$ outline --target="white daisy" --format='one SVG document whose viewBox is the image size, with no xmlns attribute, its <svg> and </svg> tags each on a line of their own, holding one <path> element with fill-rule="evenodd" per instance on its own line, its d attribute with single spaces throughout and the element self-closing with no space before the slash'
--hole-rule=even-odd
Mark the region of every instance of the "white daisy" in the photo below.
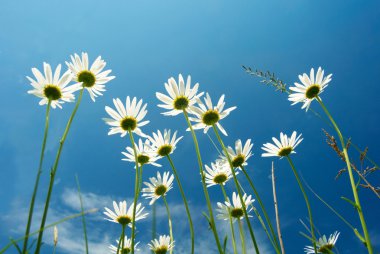
<svg viewBox="0 0 380 254">
<path fill-rule="evenodd" d="M 159 107 L 169 110 L 168 112 L 161 113 L 164 115 L 169 115 L 174 116 L 179 114 L 183 112 L 183 110 L 190 109 L 196 103 L 196 99 L 204 94 L 202 93 L 197 94 L 199 85 L 197 82 L 192 89 L 191 86 L 191 78 L 190 74 L 187 78 L 186 86 L 185 88 L 184 80 L 181 74 L 179 74 L 178 84 L 172 76 L 165 85 L 166 90 L 169 96 L 156 92 L 156 97 L 165 104 L 158 104 Z"/>
<path fill-rule="evenodd" d="M 313 67 L 310 72 L 310 77 L 305 73 L 301 76 L 300 74 L 298 77 L 302 84 L 295 82 L 295 87 L 288 88 L 294 92 L 289 95 L 288 100 L 293 102 L 292 105 L 296 104 L 300 102 L 304 103 L 302 109 L 306 108 L 306 112 L 308 110 L 312 101 L 321 94 L 328 85 L 331 80 L 332 74 L 327 75 L 329 76 L 324 77 L 324 70 L 322 70 L 320 66 L 315 77 Z"/>
<path fill-rule="evenodd" d="M 113 205 L 114 211 L 110 210 L 109 208 L 105 207 L 106 212 L 103 213 L 109 218 L 104 218 L 112 222 L 118 223 L 124 226 L 129 225 L 127 226 L 132 227 L 133 212 L 133 208 L 134 204 L 132 201 L 132 203 L 128 209 L 127 208 L 127 202 L 125 201 L 119 202 L 119 206 L 115 201 L 113 201 Z M 144 208 L 140 202 L 136 206 L 135 221 L 137 221 L 143 219 L 147 217 L 148 213 L 143 213 Z"/>
<path fill-rule="evenodd" d="M 44 71 L 44 75 L 37 68 L 32 68 L 32 70 L 35 80 L 27 76 L 27 78 L 31 83 L 34 89 L 27 92 L 41 98 L 39 105 L 43 105 L 48 104 L 49 100 L 51 101 L 51 107 L 54 108 L 58 107 L 62 108 L 61 104 L 65 102 L 73 102 L 75 98 L 73 93 L 81 88 L 80 84 L 70 85 L 72 86 L 67 86 L 72 78 L 72 74 L 68 69 L 65 73 L 60 77 L 61 67 L 60 63 L 55 70 L 54 74 L 53 76 L 52 70 L 50 64 L 43 62 Z"/>
<path fill-rule="evenodd" d="M 327 239 L 325 235 L 319 238 L 318 242 L 316 242 L 317 249 L 317 253 L 331 253 L 332 248 L 333 249 L 340 234 L 338 231 L 335 231 L 333 235 L 332 233 L 329 237 L 329 239 Z M 315 253 L 314 248 L 313 246 L 306 246 L 304 249 L 305 253 L 309 254 L 313 254 Z"/>
<path fill-rule="evenodd" d="M 227 150 L 233 166 L 234 168 L 238 168 L 242 166 L 246 166 L 247 165 L 247 161 L 252 155 L 252 150 L 253 144 L 251 143 L 251 139 L 248 139 L 243 147 L 241 140 L 240 139 L 235 142 L 235 149 L 234 151 L 232 147 L 228 146 Z"/>
<path fill-rule="evenodd" d="M 156 254 L 166 254 L 166 253 L 174 248 L 174 241 L 171 241 L 170 236 L 165 235 L 161 235 L 160 234 L 159 239 L 155 239 L 151 241 L 148 245 L 152 251 Z"/>
<path fill-rule="evenodd" d="M 227 161 L 225 160 L 218 159 L 215 163 L 211 163 L 211 169 L 209 166 L 205 165 L 205 180 L 207 187 L 211 187 L 212 186 L 221 184 L 225 185 L 225 184 L 229 179 L 233 177 L 230 166 L 229 165 Z"/>
<path fill-rule="evenodd" d="M 119 250 L 119 253 L 117 253 L 118 248 L 119 244 L 119 240 L 116 240 L 117 245 L 115 246 L 111 244 L 109 247 L 109 248 L 111 251 L 111 253 L 118 254 L 126 254 L 131 253 L 131 248 L 132 242 L 131 244 L 131 239 L 129 239 L 126 235 L 124 238 L 124 246 L 121 246 Z M 140 242 L 136 242 L 134 250 L 136 251 L 140 251 L 139 250 L 137 247 L 137 246 L 139 243 Z"/>
<path fill-rule="evenodd" d="M 263 145 L 262 149 L 268 153 L 262 153 L 262 157 L 270 157 L 275 156 L 282 157 L 290 155 L 291 153 L 295 153 L 294 149 L 300 144 L 303 139 L 302 137 L 301 139 L 301 133 L 297 138 L 297 132 L 295 131 L 294 130 L 290 138 L 288 138 L 286 134 L 280 133 L 280 138 L 281 142 L 277 139 L 274 137 L 272 137 L 274 144 L 270 143 L 267 143 Z"/>
<path fill-rule="evenodd" d="M 176 144 L 183 138 L 182 136 L 177 138 L 177 132 L 176 130 L 171 138 L 171 130 L 166 130 L 165 128 L 163 136 L 162 134 L 159 130 L 155 133 L 151 134 L 154 136 L 148 136 L 148 138 L 151 142 L 151 146 L 152 150 L 158 154 L 160 156 L 166 156 L 172 153 L 176 148 Z"/>
<path fill-rule="evenodd" d="M 218 215 L 217 213 L 217 218 L 225 220 L 229 220 L 229 217 L 231 213 L 232 220 L 235 221 L 238 219 L 242 219 L 244 216 L 244 211 L 239 197 L 237 193 L 233 192 L 232 199 L 232 203 L 231 205 L 230 201 L 225 201 L 225 203 L 224 204 L 219 202 L 217 203 L 218 209 L 216 210 L 220 213 Z M 245 205 L 248 216 L 251 217 L 248 213 L 254 209 L 248 207 L 255 201 L 250 194 L 248 197 L 246 193 L 244 193 L 243 197 L 243 201 Z"/>
<path fill-rule="evenodd" d="M 101 59 L 101 56 L 98 56 L 89 69 L 89 65 L 88 54 L 82 52 L 81 58 L 78 54 L 71 55 L 71 62 L 66 62 L 66 64 L 73 74 L 73 81 L 76 82 L 82 83 L 83 87 L 87 89 L 89 93 L 92 100 L 95 101 L 95 97 L 103 94 L 101 93 L 105 91 L 105 84 L 116 77 L 112 76 L 108 76 L 112 70 L 108 70 L 104 71 L 103 70 L 106 65 L 105 61 Z"/>
<path fill-rule="evenodd" d="M 197 123 L 192 127 L 195 129 L 204 129 L 204 133 L 207 133 L 208 129 L 215 124 L 223 134 L 227 136 L 226 132 L 219 122 L 219 121 L 228 116 L 230 112 L 237 108 L 235 106 L 224 110 L 225 103 L 224 100 L 224 95 L 221 96 L 216 106 L 213 106 L 211 99 L 208 93 L 206 93 L 205 104 L 198 98 L 196 98 L 198 106 L 192 107 L 191 112 L 196 118 L 190 116 L 190 120 Z"/>
<path fill-rule="evenodd" d="M 119 98 L 113 99 L 114 107 L 115 105 L 116 110 L 113 109 L 107 106 L 105 108 L 106 112 L 113 118 L 102 118 L 106 123 L 111 126 L 110 130 L 107 135 L 117 134 L 115 133 L 121 133 L 121 137 L 124 137 L 130 130 L 138 135 L 144 137 L 146 136 L 139 128 L 149 123 L 149 121 L 142 121 L 147 113 L 146 109 L 147 105 L 146 102 L 142 107 L 143 101 L 141 98 L 137 103 L 137 99 L 135 96 L 132 100 L 127 95 L 125 107 Z"/>
<path fill-rule="evenodd" d="M 135 142 L 135 146 L 137 155 L 137 160 L 139 167 L 146 164 L 150 164 L 154 166 L 161 167 L 161 165 L 156 163 L 157 160 L 160 159 L 156 153 L 151 150 L 150 140 L 146 139 L 144 144 L 140 138 L 137 144 Z M 127 152 L 123 152 L 121 153 L 127 157 L 121 160 L 128 161 L 135 163 L 135 156 L 134 151 L 132 147 L 126 147 Z"/>
<path fill-rule="evenodd" d="M 150 182 L 144 182 L 144 184 L 148 187 L 142 189 L 142 196 L 148 198 L 146 199 L 151 199 L 150 203 L 149 204 L 151 205 L 158 199 L 162 196 L 165 196 L 167 192 L 171 189 L 172 189 L 172 185 L 174 178 L 175 177 L 168 172 L 164 172 L 162 176 L 162 178 L 160 172 L 157 172 L 157 178 L 153 177 L 149 178 Z"/>
</svg>

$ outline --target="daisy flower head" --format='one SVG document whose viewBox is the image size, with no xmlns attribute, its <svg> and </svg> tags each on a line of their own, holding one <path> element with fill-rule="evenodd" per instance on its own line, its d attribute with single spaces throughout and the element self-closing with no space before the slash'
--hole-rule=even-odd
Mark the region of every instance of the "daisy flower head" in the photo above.
<svg viewBox="0 0 380 254">
<path fill-rule="evenodd" d="M 151 146 L 152 150 L 158 154 L 158 155 L 163 157 L 168 155 L 172 153 L 176 148 L 176 144 L 183 138 L 182 136 L 177 138 L 177 131 L 174 132 L 172 136 L 171 135 L 171 130 L 167 130 L 165 129 L 163 135 L 158 129 L 157 133 L 153 133 L 152 136 L 148 136 L 148 138 L 151 142 Z"/>
<path fill-rule="evenodd" d="M 32 72 L 35 78 L 34 80 L 27 75 L 27 79 L 31 82 L 33 89 L 28 91 L 29 94 L 32 94 L 40 98 L 39 105 L 46 105 L 50 100 L 51 107 L 55 109 L 57 107 L 62 108 L 61 104 L 68 102 L 73 102 L 75 98 L 74 92 L 80 89 L 80 85 L 77 84 L 73 85 L 67 86 L 72 79 L 72 75 L 70 71 L 66 71 L 61 77 L 61 65 L 59 64 L 56 68 L 53 74 L 50 64 L 44 62 L 43 65 L 44 72 L 43 74 L 36 68 L 32 68 Z"/>
<path fill-rule="evenodd" d="M 221 184 L 225 185 L 226 182 L 231 178 L 232 178 L 232 174 L 231 169 L 227 161 L 222 159 L 218 159 L 215 163 L 211 163 L 211 167 L 205 165 L 205 180 L 207 187 L 211 187 L 212 186 Z"/>
<path fill-rule="evenodd" d="M 218 209 L 216 210 L 220 213 L 218 213 L 217 218 L 224 220 L 229 220 L 229 216 L 231 215 L 233 221 L 235 221 L 244 217 L 244 211 L 239 197 L 237 193 L 233 191 L 232 200 L 232 204 L 229 200 L 224 202 L 224 204 L 219 202 L 217 203 Z M 250 194 L 248 197 L 246 193 L 245 192 L 242 198 L 246 208 L 247 214 L 253 210 L 253 207 L 249 208 L 250 205 L 255 201 Z M 251 218 L 253 216 L 247 215 Z"/>
<path fill-rule="evenodd" d="M 116 240 L 117 245 L 115 246 L 111 244 L 109 247 L 111 253 L 116 254 L 127 254 L 131 253 L 131 249 L 132 242 L 131 244 L 131 239 L 129 239 L 126 235 L 124 238 L 124 246 L 120 246 L 119 252 L 117 252 L 119 244 L 119 240 Z M 134 250 L 136 251 L 140 251 L 139 250 L 137 247 L 139 243 L 140 242 L 136 242 Z"/>
<path fill-rule="evenodd" d="M 328 239 L 327 239 L 325 235 L 324 235 L 321 237 L 319 239 L 316 243 L 317 249 L 317 253 L 331 253 L 332 249 L 333 249 L 340 234 L 338 231 L 335 231 L 334 234 L 331 234 Z M 304 249 L 305 253 L 308 254 L 314 254 L 314 247 L 312 246 L 306 246 Z"/>
<path fill-rule="evenodd" d="M 137 160 L 139 167 L 146 164 L 150 164 L 157 167 L 161 167 L 161 165 L 156 163 L 157 160 L 160 159 L 156 153 L 152 151 L 151 147 L 150 142 L 147 138 L 144 143 L 140 138 L 137 144 L 135 142 L 135 147 L 137 155 Z M 126 157 L 121 160 L 128 161 L 135 163 L 135 158 L 134 149 L 131 147 L 126 147 L 127 152 L 122 152 L 122 154 Z"/>
<path fill-rule="evenodd" d="M 197 98 L 203 95 L 203 92 L 197 94 L 199 85 L 197 82 L 191 89 L 191 77 L 190 75 L 187 77 L 186 86 L 183 78 L 181 74 L 179 74 L 178 83 L 176 81 L 173 77 L 169 78 L 168 82 L 165 84 L 165 88 L 168 94 L 169 95 L 165 95 L 156 91 L 156 97 L 164 104 L 158 104 L 159 107 L 170 110 L 161 114 L 171 116 L 175 116 L 183 112 L 183 110 L 191 109 L 196 102 L 196 98 Z"/>
<path fill-rule="evenodd" d="M 301 84 L 294 82 L 295 86 L 288 88 L 294 92 L 289 95 L 288 100 L 293 102 L 292 105 L 302 102 L 303 104 L 302 109 L 306 108 L 306 112 L 309 109 L 311 102 L 321 94 L 328 85 L 331 80 L 332 74 L 330 74 L 324 77 L 324 71 L 320 66 L 315 76 L 313 67 L 310 72 L 310 77 L 306 73 L 298 76 Z"/>
<path fill-rule="evenodd" d="M 149 248 L 156 254 L 166 254 L 166 253 L 174 248 L 174 241 L 171 241 L 170 236 L 165 235 L 161 235 L 160 234 L 159 239 L 155 239 L 151 241 L 152 242 L 148 244 Z"/>
<path fill-rule="evenodd" d="M 126 201 L 119 202 L 119 206 L 115 201 L 113 201 L 113 205 L 114 211 L 106 207 L 105 208 L 106 211 L 103 213 L 109 218 L 105 218 L 106 220 L 126 226 L 132 227 L 133 212 L 133 208 L 134 204 L 133 201 L 128 209 Z M 135 221 L 137 221 L 143 219 L 147 217 L 148 213 L 143 213 L 144 208 L 140 202 L 136 206 Z"/>
<path fill-rule="evenodd" d="M 146 197 L 147 199 L 151 199 L 150 203 L 149 204 L 151 205 L 158 199 L 162 196 L 165 196 L 166 194 L 172 187 L 174 177 L 172 174 L 171 176 L 169 172 L 164 172 L 162 176 L 161 176 L 160 172 L 157 172 L 157 177 L 158 178 L 154 177 L 149 178 L 150 182 L 144 182 L 144 184 L 148 187 L 142 189 L 142 196 Z"/>
<path fill-rule="evenodd" d="M 231 159 L 232 164 L 234 168 L 240 168 L 241 166 L 245 166 L 248 164 L 247 161 L 252 155 L 252 150 L 253 144 L 251 143 L 251 139 L 248 139 L 244 145 L 244 147 L 240 139 L 235 142 L 235 151 L 232 147 L 228 146 L 227 149 L 229 156 Z"/>
<path fill-rule="evenodd" d="M 111 126 L 108 135 L 112 135 L 118 133 L 123 137 L 130 131 L 135 133 L 140 136 L 145 137 L 147 136 L 141 131 L 140 127 L 144 126 L 150 122 L 148 121 L 142 121 L 147 113 L 146 109 L 147 105 L 146 102 L 143 106 L 143 101 L 141 98 L 138 102 L 136 96 L 131 100 L 129 96 L 127 96 L 125 106 L 119 98 L 113 99 L 114 107 L 115 105 L 116 110 L 108 106 L 105 107 L 106 112 L 113 118 L 102 118 L 106 123 Z"/>
<path fill-rule="evenodd" d="M 287 156 L 293 153 L 297 153 L 293 150 L 302 142 L 303 138 L 301 138 L 301 134 L 297 136 L 297 132 L 293 131 L 292 135 L 288 138 L 286 134 L 280 133 L 280 141 L 274 137 L 272 137 L 274 144 L 270 143 L 263 144 L 263 145 L 262 149 L 267 152 L 262 154 L 262 157 L 271 157 L 275 156 L 282 157 Z"/>
<path fill-rule="evenodd" d="M 219 122 L 219 121 L 228 116 L 230 112 L 237 108 L 235 106 L 230 108 L 224 109 L 225 104 L 224 99 L 224 95 L 221 96 L 216 106 L 213 106 L 211 98 L 207 92 L 204 100 L 205 104 L 198 98 L 196 99 L 198 106 L 192 107 L 191 112 L 195 117 L 189 117 L 190 120 L 197 123 L 192 127 L 195 129 L 204 129 L 204 133 L 207 133 L 208 129 L 214 125 L 216 125 L 223 134 L 227 136 L 227 133 Z"/>
<path fill-rule="evenodd" d="M 66 62 L 66 64 L 73 74 L 74 75 L 72 80 L 82 84 L 83 88 L 86 88 L 89 93 L 92 100 L 95 101 L 95 97 L 103 94 L 101 93 L 105 91 L 105 84 L 111 80 L 115 78 L 115 76 L 109 76 L 112 70 L 107 70 L 103 71 L 106 65 L 105 61 L 101 59 L 99 55 L 89 68 L 89 61 L 87 53 L 82 52 L 81 57 L 77 54 L 71 55 L 71 62 Z"/>
</svg>

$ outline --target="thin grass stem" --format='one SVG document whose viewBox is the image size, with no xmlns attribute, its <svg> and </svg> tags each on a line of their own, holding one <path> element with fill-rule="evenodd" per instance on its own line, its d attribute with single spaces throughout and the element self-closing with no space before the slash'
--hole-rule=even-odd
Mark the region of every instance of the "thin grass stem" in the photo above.
<svg viewBox="0 0 380 254">
<path fill-rule="evenodd" d="M 82 223 L 84 236 L 85 244 L 85 248 L 86 252 L 84 253 L 88 254 L 88 242 L 87 233 L 85 217 L 86 216 L 82 216 Z M 77 174 L 75 175 L 76 179 L 77 186 L 78 192 L 78 194 L 80 202 L 81 212 L 85 211 L 84 210 L 83 201 L 80 188 L 79 179 Z"/>
<path fill-rule="evenodd" d="M 297 171 L 290 157 L 288 156 L 286 156 L 287 159 L 296 178 L 298 184 L 300 188 L 304 198 L 307 208 L 309 216 L 310 226 L 310 230 L 312 237 L 313 241 L 312 242 L 315 252 L 316 253 L 317 253 L 317 249 L 316 244 L 317 241 L 315 236 L 313 219 L 312 217 L 312 213 L 310 205 L 308 198 L 301 181 Z"/>
<path fill-rule="evenodd" d="M 277 200 L 276 187 L 275 182 L 276 180 L 274 172 L 274 164 L 272 160 L 272 166 L 271 170 L 272 176 L 272 184 L 273 196 L 275 212 L 277 229 L 278 237 L 281 249 L 281 253 L 284 254 L 285 254 L 285 250 L 283 242 L 281 230 L 280 225 L 280 221 L 278 209 L 278 204 Z"/>
<path fill-rule="evenodd" d="M 253 191 L 257 200 L 262 211 L 267 224 L 268 224 L 272 237 L 276 253 L 280 253 L 279 247 L 278 240 L 274 231 L 272 224 L 270 220 L 267 212 L 260 196 L 251 179 L 246 171 L 244 166 L 242 166 L 240 167 L 247 180 L 248 180 L 249 184 Z"/>
</svg>

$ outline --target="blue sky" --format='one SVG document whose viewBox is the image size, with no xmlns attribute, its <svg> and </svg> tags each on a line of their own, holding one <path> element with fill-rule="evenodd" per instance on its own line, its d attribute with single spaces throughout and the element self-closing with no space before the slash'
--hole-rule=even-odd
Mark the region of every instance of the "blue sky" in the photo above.
<svg viewBox="0 0 380 254">
<path fill-rule="evenodd" d="M 206 248 L 213 254 L 211 236 L 199 211 L 206 210 L 194 151 L 190 134 L 185 132 L 184 117 L 164 117 L 156 106 L 155 91 L 164 92 L 164 82 L 180 73 L 192 76 L 193 82 L 199 82 L 202 91 L 208 91 L 214 100 L 225 93 L 227 106 L 238 106 L 222 123 L 230 135 L 224 141 L 230 145 L 237 139 L 253 139 L 255 152 L 247 168 L 273 218 L 270 173 L 271 159 L 261 158 L 261 145 L 280 133 L 296 130 L 303 134 L 304 140 L 292 158 L 305 179 L 319 194 L 341 211 L 356 227 L 360 227 L 356 212 L 340 196 L 351 197 L 347 174 L 335 181 L 336 172 L 345 167 L 326 144 L 322 128 L 329 128 L 311 113 L 302 111 L 298 105 L 290 106 L 286 96 L 260 84 L 258 80 L 244 73 L 240 65 L 272 71 L 288 84 L 294 84 L 299 74 L 321 66 L 329 73 L 333 73 L 333 80 L 322 97 L 347 137 L 362 148 L 369 146 L 369 156 L 379 163 L 379 134 L 378 75 L 380 68 L 380 3 L 376 1 L 186 1 L 73 1 L 3 1 L 0 5 L 0 82 L 3 97 L 0 101 L 0 162 L 2 175 L 0 193 L 0 246 L 6 244 L 9 236 L 21 236 L 37 167 L 44 126 L 44 107 L 38 106 L 38 99 L 26 93 L 30 86 L 25 76 L 31 75 L 31 67 L 41 68 L 44 60 L 55 66 L 68 60 L 70 54 L 86 51 L 92 60 L 101 55 L 116 78 L 107 85 L 107 91 L 94 104 L 86 94 L 79 110 L 63 152 L 48 220 L 52 221 L 76 212 L 78 208 L 75 198 L 75 173 L 79 176 L 87 208 L 111 206 L 112 200 L 131 199 L 133 191 L 133 166 L 121 160 L 121 152 L 129 144 L 129 140 L 107 135 L 108 128 L 100 118 L 107 116 L 104 107 L 112 104 L 112 98 L 131 96 L 142 98 L 148 103 L 148 117 L 151 123 L 143 128 L 146 133 L 165 128 L 177 129 L 184 138 L 179 144 L 173 158 L 179 170 L 197 222 L 199 249 Z M 306 218 L 307 214 L 298 186 L 286 161 L 275 159 L 278 195 L 286 250 L 290 253 L 300 253 L 308 241 L 297 233 L 303 229 L 298 220 Z M 310 194 L 316 225 L 323 235 L 338 230 L 342 232 L 337 245 L 340 253 L 365 253 L 364 249 L 351 232 L 332 213 Z M 48 172 L 73 104 L 65 104 L 63 110 L 53 110 L 45 163 L 37 205 L 40 211 L 48 183 Z M 119 227 L 103 220 L 101 212 L 88 217 L 91 246 L 99 252 L 116 239 Z M 361 199 L 374 245 L 380 250 L 379 200 L 367 190 L 360 190 Z M 58 253 L 82 253 L 80 220 L 74 220 L 61 226 L 61 240 Z M 179 193 L 173 191 L 167 195 L 173 210 L 179 253 L 185 253 L 189 243 Z M 204 163 L 208 164 L 218 156 L 207 137 L 198 131 Z M 149 240 L 150 218 L 142 224 L 141 247 Z M 263 249 L 269 247 L 265 253 L 272 253 L 258 222 L 254 222 Z M 158 233 L 168 233 L 162 207 Z M 222 199 L 220 191 L 215 187 L 210 190 L 214 204 Z M 148 166 L 143 174 L 145 179 L 155 174 L 157 169 Z M 50 252 L 51 236 L 46 232 L 46 253 Z M 169 170 L 169 165 L 164 161 L 160 171 Z M 322 114 L 317 104 L 313 103 L 312 108 Z M 228 231 L 227 225 L 220 225 L 220 231 Z M 371 179 L 375 184 L 379 176 L 375 174 Z M 355 159 L 359 156 L 352 150 L 352 155 Z M 230 183 L 227 188 L 230 193 L 233 187 Z"/>
</svg>

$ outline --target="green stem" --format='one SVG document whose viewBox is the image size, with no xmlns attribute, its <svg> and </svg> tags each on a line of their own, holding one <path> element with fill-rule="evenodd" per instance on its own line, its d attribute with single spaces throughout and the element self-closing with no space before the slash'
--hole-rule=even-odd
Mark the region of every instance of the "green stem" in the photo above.
<svg viewBox="0 0 380 254">
<path fill-rule="evenodd" d="M 253 232 L 246 208 L 246 207 L 239 185 L 236 175 L 236 173 L 233 166 L 230 158 L 226 148 L 223 142 L 215 125 L 214 123 L 213 128 L 213 129 L 217 138 L 219 142 L 222 147 L 224 154 L 228 161 L 230 166 L 234 181 L 238 194 L 243 210 L 245 219 L 246 219 L 247 225 L 249 229 L 250 235 L 255 248 L 257 254 L 260 253 L 258 247 L 255 236 Z"/>
<path fill-rule="evenodd" d="M 346 146 L 344 140 L 343 136 L 338 126 L 333 118 L 322 101 L 319 97 L 316 97 L 317 101 L 318 101 L 331 122 L 333 124 L 334 128 L 338 135 L 340 140 L 347 167 L 348 172 L 352 190 L 354 197 L 355 201 L 356 209 L 358 213 L 365 239 L 366 243 L 365 244 L 368 250 L 368 253 L 371 254 L 373 253 L 373 251 L 368 231 L 363 212 L 361 206 L 359 196 L 357 190 L 355 186 L 355 181 L 352 170 L 351 165 Z"/>
<path fill-rule="evenodd" d="M 175 176 L 183 201 L 183 203 L 184 203 L 187 215 L 190 228 L 191 240 L 191 254 L 195 253 L 194 252 L 194 231 L 193 224 L 190 212 L 185 194 L 183 190 L 182 185 L 180 181 L 179 176 L 172 160 L 169 154 L 167 157 L 172 168 L 174 176 Z"/>
<path fill-rule="evenodd" d="M 255 195 L 261 209 L 264 215 L 264 217 L 270 229 L 273 240 L 274 239 L 272 243 L 274 242 L 275 244 L 274 246 L 276 253 L 281 253 L 279 249 L 278 240 L 274 231 L 272 224 L 270 220 L 267 212 L 259 194 L 253 183 L 245 169 L 244 166 L 240 166 L 241 169 L 249 183 Z"/>
<path fill-rule="evenodd" d="M 173 243 L 174 241 L 173 233 L 172 228 L 172 221 L 169 208 L 167 201 L 165 196 L 162 196 L 163 200 L 165 204 L 166 209 L 168 217 L 168 223 L 170 235 L 171 242 Z M 173 250 L 173 247 L 170 251 L 170 254 L 172 254 Z"/>
<path fill-rule="evenodd" d="M 230 213 L 229 215 L 229 220 L 231 232 L 232 240 L 232 242 L 234 254 L 237 254 L 236 242 L 234 230 L 232 218 Z M 220 184 L 222 192 L 223 192 L 224 199 L 228 202 L 229 200 L 224 187 L 223 184 Z"/>
<path fill-rule="evenodd" d="M 202 185 L 209 213 L 209 222 L 214 235 L 218 250 L 220 254 L 223 254 L 223 250 L 221 246 L 218 234 L 216 229 L 214 217 L 209 195 L 205 181 L 205 175 L 203 169 L 203 164 L 198 143 L 194 130 L 190 122 L 187 111 L 183 110 L 186 121 L 191 132 L 196 151 L 199 168 L 201 176 Z"/>
<path fill-rule="evenodd" d="M 98 211 L 98 209 L 90 209 L 92 210 L 88 210 L 82 213 L 75 214 L 64 218 L 60 220 L 45 226 L 45 228 L 35 231 L 26 236 L 23 236 L 17 239 L 12 239 L 10 243 L 9 243 L 4 247 L 0 250 L 0 254 L 2 254 L 13 245 L 14 245 L 15 242 L 18 242 L 23 240 L 27 237 L 30 237 L 39 233 L 40 231 L 45 230 L 49 228 L 51 228 L 59 224 L 64 222 L 81 216 L 84 214 L 94 213 Z"/>
<path fill-rule="evenodd" d="M 134 152 L 136 168 L 135 171 L 135 191 L 134 196 L 133 211 L 132 220 L 131 245 L 131 253 L 134 254 L 134 250 L 135 232 L 135 222 L 136 208 L 139 192 L 140 185 L 139 174 L 140 173 L 137 155 L 137 153 L 133 136 L 131 129 L 128 132 Z"/>
<path fill-rule="evenodd" d="M 241 220 L 239 219 L 238 218 L 239 231 L 241 240 L 242 248 L 242 253 L 245 254 L 246 254 L 246 249 L 245 240 L 244 231 Z"/>
<path fill-rule="evenodd" d="M 39 164 L 36 178 L 33 192 L 30 205 L 27 226 L 26 228 L 25 235 L 28 236 L 29 234 L 32 220 L 34 207 L 35 200 L 38 189 L 40 177 L 42 173 L 42 167 L 43 163 L 46 144 L 48 134 L 49 124 L 49 117 L 51 104 L 51 100 L 49 100 L 47 106 L 46 110 L 45 123 L 45 127 L 42 145 Z M 26 237 L 24 241 L 22 253 L 24 254 L 27 253 L 28 241 L 28 237 L 27 237 Z"/>
<path fill-rule="evenodd" d="M 156 203 L 153 203 L 152 208 L 152 239 L 153 241 L 156 237 Z M 152 254 L 154 254 L 154 252 L 152 249 Z"/>
<path fill-rule="evenodd" d="M 40 227 L 40 230 L 38 238 L 37 243 L 35 254 L 39 254 L 40 252 L 43 235 L 44 231 L 42 229 L 44 228 L 46 220 L 49 207 L 49 205 L 54 184 L 54 181 L 58 166 L 61 154 L 65 141 L 70 129 L 73 120 L 76 114 L 82 99 L 83 95 L 84 88 L 82 88 L 80 92 L 79 96 L 73 111 L 69 119 L 62 137 L 59 143 L 60 143 L 59 148 L 57 152 L 55 161 L 51 171 L 49 186 L 47 196 L 46 198 L 44 210 Z"/>
<path fill-rule="evenodd" d="M 122 242 L 122 238 L 123 234 L 121 232 L 120 236 L 117 249 L 116 254 L 119 254 L 120 252 L 120 247 Z"/>
<path fill-rule="evenodd" d="M 317 253 L 317 249 L 316 244 L 317 240 L 316 239 L 314 230 L 314 226 L 311 209 L 308 198 L 301 181 L 297 171 L 290 157 L 288 156 L 286 156 L 287 159 L 289 163 L 296 178 L 298 184 L 301 190 L 307 207 L 309 216 L 310 225 L 311 233 L 313 241 L 312 241 L 315 252 L 316 253 Z"/>
<path fill-rule="evenodd" d="M 125 229 L 126 225 L 123 225 L 122 228 L 122 232 L 121 247 L 121 251 L 122 249 L 121 253 L 123 253 L 123 250 L 125 246 Z"/>
<path fill-rule="evenodd" d="M 82 219 L 82 223 L 84 234 L 85 242 L 85 246 L 86 254 L 88 254 L 88 242 L 86 226 L 85 216 L 83 214 Z M 80 187 L 79 180 L 77 174 L 76 176 L 76 180 L 78 192 L 80 203 L 81 208 L 81 212 L 85 211 L 84 210 L 83 202 Z"/>
</svg>

